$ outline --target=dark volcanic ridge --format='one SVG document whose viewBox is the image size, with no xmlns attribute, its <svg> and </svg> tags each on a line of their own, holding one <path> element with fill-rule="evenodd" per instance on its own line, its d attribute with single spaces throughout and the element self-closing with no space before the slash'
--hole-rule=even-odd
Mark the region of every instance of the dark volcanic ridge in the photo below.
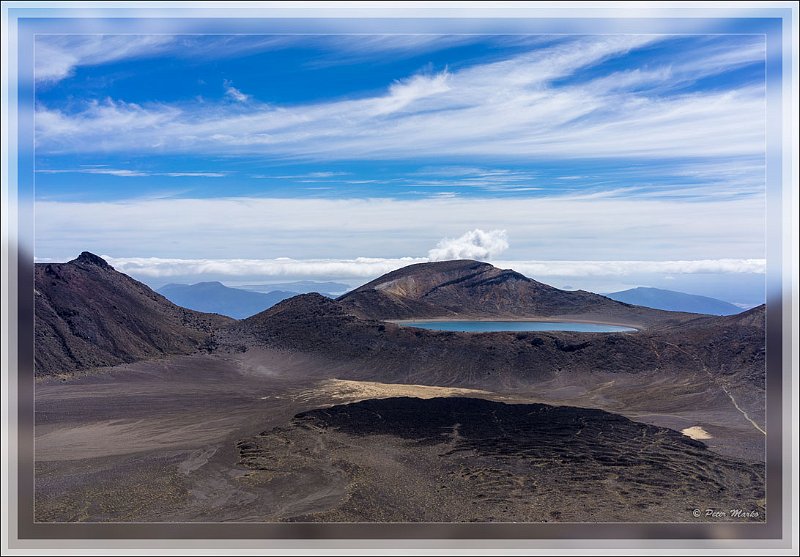
<svg viewBox="0 0 800 557">
<path fill-rule="evenodd" d="M 298 473 L 316 479 L 307 490 L 330 495 L 329 483 L 347 484 L 336 500 L 327 499 L 327 510 L 297 515 L 286 513 L 283 520 L 358 521 L 629 521 L 694 522 L 693 508 L 743 508 L 758 511 L 757 521 L 764 520 L 764 466 L 721 456 L 676 431 L 640 423 L 600 410 L 532 404 L 507 404 L 479 399 L 457 398 L 395 398 L 368 400 L 300 413 L 287 425 L 239 442 L 240 464 L 251 470 L 248 482 L 266 482 L 278 492 Z M 316 495 L 303 492 L 293 496 L 306 501 Z"/>
<path fill-rule="evenodd" d="M 219 335 L 220 345 L 263 346 L 318 355 L 333 363 L 347 364 L 348 378 L 435 385 L 487 388 L 520 387 L 563 374 L 600 372 L 670 374 L 676 377 L 696 373 L 722 378 L 732 383 L 742 382 L 763 389 L 765 364 L 763 307 L 732 317 L 700 317 L 683 323 L 635 333 L 501 332 L 479 334 L 424 330 L 356 316 L 348 305 L 313 293 L 291 298 L 258 315 L 237 323 Z"/>
<path fill-rule="evenodd" d="M 171 354 L 184 354 L 213 348 L 213 332 L 233 321 L 220 315 L 200 313 L 177 306 L 145 285 L 116 270 L 100 257 L 84 251 L 78 258 L 67 263 L 40 263 L 35 265 L 35 373 L 40 376 L 58 374 L 91 368 L 108 366 Z"/>
</svg>

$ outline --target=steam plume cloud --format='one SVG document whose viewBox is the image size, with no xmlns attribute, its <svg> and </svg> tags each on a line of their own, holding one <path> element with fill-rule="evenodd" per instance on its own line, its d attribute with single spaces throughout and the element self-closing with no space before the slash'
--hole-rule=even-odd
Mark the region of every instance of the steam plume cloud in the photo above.
<svg viewBox="0 0 800 557">
<path fill-rule="evenodd" d="M 469 259 L 484 260 L 493 258 L 508 249 L 509 245 L 506 230 L 496 230 L 486 231 L 479 229 L 474 229 L 457 238 L 445 238 L 439 241 L 436 247 L 429 251 L 429 260 L 434 261 L 457 259 Z"/>
</svg>

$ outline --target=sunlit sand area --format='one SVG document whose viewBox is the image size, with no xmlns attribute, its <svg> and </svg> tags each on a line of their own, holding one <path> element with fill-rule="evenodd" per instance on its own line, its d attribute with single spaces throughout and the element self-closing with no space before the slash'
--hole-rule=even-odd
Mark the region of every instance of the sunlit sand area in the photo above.
<svg viewBox="0 0 800 557">
<path fill-rule="evenodd" d="M 703 427 L 699 426 L 694 426 L 682 429 L 681 433 L 693 439 L 698 440 L 702 440 L 711 439 L 712 437 Z"/>
<path fill-rule="evenodd" d="M 312 390 L 304 393 L 307 397 L 325 394 L 333 400 L 338 401 L 343 400 L 354 401 L 378 398 L 401 397 L 413 397 L 427 399 L 436 397 L 471 396 L 485 397 L 495 394 L 488 391 L 475 389 L 421 385 L 394 384 L 369 381 L 359 381 L 336 379 L 324 380 Z"/>
</svg>

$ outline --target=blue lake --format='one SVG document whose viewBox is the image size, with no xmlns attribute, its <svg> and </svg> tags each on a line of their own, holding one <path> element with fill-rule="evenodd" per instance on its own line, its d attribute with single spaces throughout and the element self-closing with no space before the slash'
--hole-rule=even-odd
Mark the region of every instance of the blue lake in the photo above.
<svg viewBox="0 0 800 557">
<path fill-rule="evenodd" d="M 509 331 L 517 332 L 530 331 L 561 331 L 584 332 L 635 332 L 636 329 L 623 326 L 607 324 L 572 322 L 510 321 L 409 321 L 397 323 L 402 326 L 442 331 L 469 332 L 475 333 Z"/>
</svg>

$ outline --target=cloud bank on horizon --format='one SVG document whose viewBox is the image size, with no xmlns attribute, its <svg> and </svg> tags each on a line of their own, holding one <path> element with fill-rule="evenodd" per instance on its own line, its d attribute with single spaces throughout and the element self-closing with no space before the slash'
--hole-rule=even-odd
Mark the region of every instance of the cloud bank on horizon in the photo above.
<svg viewBox="0 0 800 557">
<path fill-rule="evenodd" d="M 427 257 L 400 257 L 394 258 L 362 257 L 351 259 L 309 259 L 301 260 L 285 257 L 270 259 L 199 259 L 144 257 L 117 257 L 105 254 L 103 258 L 123 272 L 141 277 L 160 278 L 179 276 L 198 276 L 209 275 L 235 277 L 304 277 L 313 278 L 330 277 L 357 279 L 373 278 L 411 264 L 458 259 L 471 259 L 513 268 L 530 276 L 550 277 L 615 276 L 641 273 L 684 274 L 709 273 L 744 274 L 764 274 L 766 270 L 766 259 L 735 259 L 656 261 L 600 261 L 594 260 L 500 261 L 496 258 L 510 247 L 507 231 L 473 229 L 456 238 L 443 238 L 429 251 Z"/>
<path fill-rule="evenodd" d="M 258 277 L 263 278 L 286 277 L 303 277 L 315 279 L 334 277 L 341 279 L 372 279 L 389 272 L 413 264 L 436 261 L 428 257 L 380 258 L 358 258 L 350 260 L 296 260 L 289 258 L 280 258 L 268 260 L 234 259 L 175 259 L 153 258 L 119 258 L 106 255 L 101 256 L 118 270 L 136 276 L 150 278 L 166 278 L 180 276 L 195 276 Z M 714 260 L 659 261 L 491 261 L 494 265 L 503 268 L 510 268 L 532 277 L 601 277 L 651 273 L 668 274 L 764 274 L 766 270 L 766 259 L 720 259 Z"/>
<path fill-rule="evenodd" d="M 762 273 L 764 253 L 765 43 L 762 35 L 699 34 L 688 36 L 618 34 L 513 36 L 399 35 L 351 36 L 39 35 L 35 42 L 36 256 L 61 260 L 85 249 L 110 255 L 123 267 L 160 276 L 189 269 L 259 269 L 268 276 L 290 267 L 316 277 L 318 268 L 339 276 L 366 276 L 402 262 L 456 258 L 497 259 L 499 255 L 540 277 L 558 267 L 561 277 L 577 273 L 626 273 L 632 264 L 661 273 Z"/>
<path fill-rule="evenodd" d="M 309 259 L 301 260 L 285 257 L 270 259 L 198 259 L 143 257 L 116 257 L 105 254 L 101 256 L 122 272 L 144 278 L 156 279 L 192 276 L 196 277 L 211 276 L 235 278 L 252 277 L 260 279 L 277 277 L 330 278 L 365 280 L 375 278 L 381 275 L 412 264 L 458 259 L 470 259 L 489 262 L 497 266 L 511 268 L 532 277 L 602 277 L 649 273 L 668 274 L 766 274 L 766 259 L 735 259 L 656 261 L 600 261 L 594 260 L 500 261 L 496 258 L 510 247 L 506 231 L 473 229 L 456 238 L 443 238 L 429 251 L 427 257 L 402 257 L 394 258 L 362 257 L 351 259 Z"/>
</svg>

